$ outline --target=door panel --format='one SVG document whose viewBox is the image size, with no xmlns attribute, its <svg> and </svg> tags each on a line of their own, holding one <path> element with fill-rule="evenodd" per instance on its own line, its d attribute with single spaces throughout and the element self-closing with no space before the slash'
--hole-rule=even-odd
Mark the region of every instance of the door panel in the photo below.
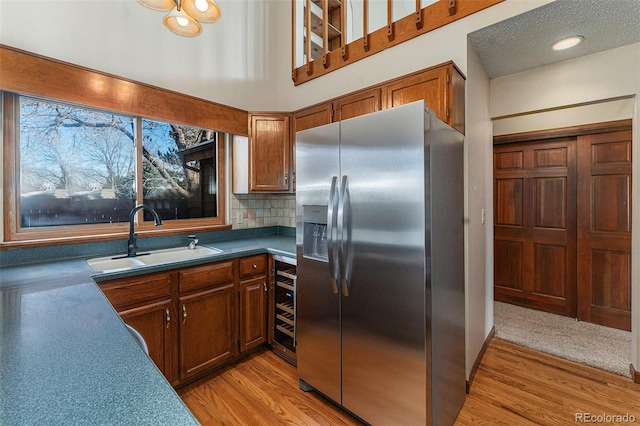
<svg viewBox="0 0 640 426">
<path fill-rule="evenodd" d="M 594 176 L 592 178 L 592 228 L 593 232 L 629 233 L 631 230 L 631 208 L 630 204 L 631 176 L 630 175 L 616 175 Z"/>
<path fill-rule="evenodd" d="M 447 84 L 448 67 L 444 67 L 431 70 L 388 84 L 383 87 L 383 103 L 386 109 L 413 102 L 420 100 L 425 100 L 427 107 L 433 110 L 442 121 L 448 122 L 447 105 Z"/>
<path fill-rule="evenodd" d="M 566 203 L 567 197 L 567 179 L 563 177 L 559 178 L 538 178 L 534 179 L 535 185 L 535 200 L 534 204 L 536 208 L 534 222 L 536 228 L 550 228 L 565 229 L 567 226 L 567 207 Z"/>
<path fill-rule="evenodd" d="M 557 297 L 562 299 L 566 298 L 566 287 L 564 284 L 567 279 L 566 263 L 567 255 L 565 246 L 556 246 L 545 244 L 536 244 L 534 247 L 534 266 L 533 270 L 534 276 L 534 293 L 545 296 Z"/>
<path fill-rule="evenodd" d="M 495 225 L 505 225 L 522 226 L 523 222 L 524 198 L 523 190 L 524 188 L 523 179 L 496 179 L 495 198 L 496 196 L 495 216 Z"/>
<path fill-rule="evenodd" d="M 171 383 L 176 378 L 172 376 L 174 370 L 173 366 L 175 349 L 173 348 L 176 330 L 175 321 L 171 321 L 171 318 L 175 318 L 173 311 L 174 309 L 171 300 L 167 300 L 131 309 L 120 311 L 119 313 L 124 321 L 139 332 L 144 339 L 147 345 L 150 357 L 159 369 Z"/>
<path fill-rule="evenodd" d="M 296 132 L 331 123 L 332 119 L 332 103 L 327 103 L 317 106 L 316 106 L 297 112 L 294 117 L 294 131 Z"/>
<path fill-rule="evenodd" d="M 267 276 L 261 276 L 250 280 L 241 282 L 240 287 L 240 352 L 244 351 L 257 346 L 265 342 L 267 338 L 266 320 L 266 286 Z"/>
<path fill-rule="evenodd" d="M 575 139 L 565 138 L 554 140 L 496 146 L 494 150 L 494 224 L 495 240 L 494 249 L 495 299 L 562 315 L 575 316 L 576 310 L 576 222 L 575 218 L 576 196 Z"/>
<path fill-rule="evenodd" d="M 494 244 L 495 250 L 495 264 L 502 266 L 495 269 L 495 285 L 504 288 L 510 288 L 522 291 L 523 275 L 523 243 L 518 241 L 512 241 L 496 239 Z"/>
<path fill-rule="evenodd" d="M 334 102 L 335 112 L 335 116 L 333 121 L 339 121 L 378 111 L 381 109 L 381 90 L 377 88 L 359 92 L 353 95 L 343 97 Z"/>
<path fill-rule="evenodd" d="M 179 302 L 181 318 L 180 325 L 180 379 L 183 380 L 193 376 L 209 368 L 222 363 L 236 356 L 235 342 L 236 338 L 236 319 L 234 313 L 234 303 L 235 297 L 234 284 L 233 282 L 199 293 L 180 297 Z"/>
<path fill-rule="evenodd" d="M 289 190 L 290 156 L 291 149 L 290 144 L 290 127 L 289 114 L 271 114 L 267 115 L 251 115 L 251 133 L 249 141 L 250 175 L 250 191 L 273 191 L 280 192 Z"/>
<path fill-rule="evenodd" d="M 630 330 L 631 322 L 631 193 L 631 131 L 618 131 L 578 137 L 578 160 L 580 173 L 578 186 L 579 194 L 578 221 L 579 225 L 578 242 L 578 281 L 580 285 L 578 292 L 578 319 L 612 327 Z"/>
</svg>

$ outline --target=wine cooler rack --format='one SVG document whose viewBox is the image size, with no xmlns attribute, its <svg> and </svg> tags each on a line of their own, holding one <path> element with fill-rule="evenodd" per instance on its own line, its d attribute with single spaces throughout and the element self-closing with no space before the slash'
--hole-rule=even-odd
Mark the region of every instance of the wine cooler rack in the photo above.
<svg viewBox="0 0 640 426">
<path fill-rule="evenodd" d="M 278 256 L 274 256 L 274 285 L 274 336 L 273 340 L 274 352 L 286 360 L 295 365 L 296 361 L 295 351 L 296 339 L 295 329 L 296 325 L 296 305 L 295 300 L 296 282 L 297 280 L 295 259 Z"/>
</svg>

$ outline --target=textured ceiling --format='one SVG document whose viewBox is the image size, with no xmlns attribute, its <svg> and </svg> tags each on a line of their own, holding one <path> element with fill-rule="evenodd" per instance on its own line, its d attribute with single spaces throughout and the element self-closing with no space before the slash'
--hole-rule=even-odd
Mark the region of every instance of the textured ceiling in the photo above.
<svg viewBox="0 0 640 426">
<path fill-rule="evenodd" d="M 640 0 L 557 0 L 551 3 L 469 34 L 469 39 L 476 50 L 490 78 L 495 78 L 606 50 L 640 42 Z M 555 41 L 571 35 L 581 35 L 586 38 L 579 46 L 563 51 L 552 51 L 551 46 Z"/>
</svg>

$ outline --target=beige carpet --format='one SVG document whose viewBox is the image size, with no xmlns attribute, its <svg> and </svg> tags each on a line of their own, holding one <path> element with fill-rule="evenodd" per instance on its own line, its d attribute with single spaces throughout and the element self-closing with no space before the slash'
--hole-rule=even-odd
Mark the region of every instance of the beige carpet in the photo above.
<svg viewBox="0 0 640 426">
<path fill-rule="evenodd" d="M 615 329 L 580 321 L 566 317 L 520 307 L 506 303 L 494 302 L 494 314 L 495 336 L 520 345 L 624 376 L 630 377 L 629 365 L 631 357 L 631 332 Z"/>
</svg>

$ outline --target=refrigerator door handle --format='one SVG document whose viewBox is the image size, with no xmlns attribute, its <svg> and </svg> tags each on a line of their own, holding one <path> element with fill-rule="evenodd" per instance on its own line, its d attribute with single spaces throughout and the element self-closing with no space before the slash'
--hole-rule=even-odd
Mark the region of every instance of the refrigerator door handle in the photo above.
<svg viewBox="0 0 640 426">
<path fill-rule="evenodd" d="M 341 283 L 341 288 L 343 296 L 349 296 L 351 285 L 350 281 L 352 268 L 352 252 L 351 247 L 352 243 L 351 236 L 352 226 L 351 213 L 350 194 L 348 184 L 348 175 L 343 175 L 342 180 L 339 202 L 338 213 L 339 218 L 338 222 L 339 246 L 339 252 L 338 256 L 339 260 Z"/>
<path fill-rule="evenodd" d="M 328 242 L 327 246 L 328 264 L 330 271 L 330 280 L 333 293 L 338 295 L 338 289 L 337 284 L 338 280 L 339 268 L 335 257 L 337 254 L 336 249 L 337 239 L 333 232 L 337 227 L 337 216 L 338 202 L 337 191 L 338 193 L 337 183 L 338 177 L 333 175 L 327 209 L 327 230 Z"/>
</svg>

